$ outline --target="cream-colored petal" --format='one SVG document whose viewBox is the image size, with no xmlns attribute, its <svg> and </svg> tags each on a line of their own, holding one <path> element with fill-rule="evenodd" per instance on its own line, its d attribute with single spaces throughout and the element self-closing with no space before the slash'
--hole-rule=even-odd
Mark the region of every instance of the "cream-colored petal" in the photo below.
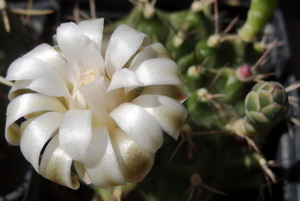
<svg viewBox="0 0 300 201">
<path fill-rule="evenodd" d="M 15 85 L 10 89 L 8 96 L 9 100 L 11 100 L 16 97 L 23 94 L 28 93 L 32 93 L 32 91 L 27 89 L 26 89 L 32 81 L 30 80 L 19 80 L 21 81 L 17 81 L 13 84 Z"/>
<path fill-rule="evenodd" d="M 79 86 L 80 74 L 81 74 L 79 65 L 74 61 L 71 61 L 67 63 L 66 73 L 68 81 L 74 86 L 72 87 L 78 88 Z"/>
<path fill-rule="evenodd" d="M 121 87 L 120 89 L 116 89 L 112 91 L 108 91 L 105 95 L 105 104 L 109 112 L 110 112 L 116 108 L 116 107 L 125 102 L 126 102 L 126 98 L 124 92 L 124 91 Z"/>
<path fill-rule="evenodd" d="M 176 141 L 179 136 L 181 129 L 182 126 L 186 118 L 188 113 L 186 108 L 181 104 L 175 100 L 171 98 L 166 96 L 156 95 L 142 95 L 133 100 L 132 103 L 138 105 L 142 107 L 154 117 L 156 118 L 156 119 L 159 123 L 164 131 L 175 139 L 176 139 Z"/>
<path fill-rule="evenodd" d="M 42 156 L 40 167 L 40 174 L 46 178 L 52 181 L 67 187 L 74 189 L 78 189 L 80 184 L 79 184 L 78 180 L 75 176 L 71 176 L 71 169 L 72 163 L 73 161 L 71 157 L 67 155 L 63 148 L 60 147 L 57 135 L 52 138 L 52 139 L 47 146 Z"/>
<path fill-rule="evenodd" d="M 167 96 L 176 100 L 181 103 L 182 103 L 187 99 L 187 95 L 186 95 L 184 90 L 183 87 L 172 85 L 151 85 L 144 88 L 140 95 L 146 95 L 150 94 Z"/>
<path fill-rule="evenodd" d="M 46 74 L 50 74 L 57 77 L 62 77 L 59 72 L 48 63 L 37 58 L 31 57 L 21 57 L 13 62 L 8 69 L 6 79 L 9 80 L 32 80 Z"/>
<path fill-rule="evenodd" d="M 98 18 L 100 19 L 86 20 L 82 21 L 78 23 L 78 26 L 81 28 L 85 35 L 86 36 L 94 42 L 99 50 L 101 50 L 102 37 L 103 33 L 102 35 L 104 24 L 104 18 Z"/>
<path fill-rule="evenodd" d="M 53 47 L 47 44 L 41 44 L 23 56 L 23 58 L 33 57 L 41 60 L 49 64 L 55 69 L 59 72 L 63 79 L 66 80 L 65 70 L 66 66 L 66 62 L 64 58 L 62 57 L 60 53 L 56 51 Z"/>
<path fill-rule="evenodd" d="M 148 36 L 128 26 L 129 25 L 122 24 L 115 29 L 110 38 L 107 49 L 105 55 L 106 70 L 109 77 L 111 78 L 114 73 L 122 68 L 128 61 L 138 50 L 142 45 L 148 45 L 150 40 Z"/>
<path fill-rule="evenodd" d="M 79 67 L 80 67 L 84 66 L 82 64 L 81 55 L 84 48 L 87 44 L 87 38 L 84 33 L 83 30 L 74 23 L 72 22 L 68 22 L 70 23 L 64 23 L 60 25 L 57 29 L 57 42 L 63 54 L 68 62 L 72 61 L 76 61 L 78 63 Z"/>
<path fill-rule="evenodd" d="M 130 64 L 129 69 L 143 62 L 143 61 L 155 58 L 164 58 L 172 60 L 172 58 L 167 49 L 160 43 L 155 43 L 146 47 L 140 52 L 136 55 Z"/>
<path fill-rule="evenodd" d="M 129 103 L 123 103 L 112 111 L 110 115 L 119 127 L 128 135 L 129 135 L 134 142 L 143 149 L 151 153 L 155 153 L 163 144 L 163 134 L 162 129 L 160 125 L 154 117 L 150 114 L 143 108 L 137 105 Z"/>
<path fill-rule="evenodd" d="M 111 91 L 112 90 L 121 88 L 126 87 L 132 87 L 137 88 L 135 87 L 143 86 L 143 83 L 140 82 L 137 75 L 132 71 L 126 68 L 122 68 L 124 69 L 119 70 L 115 73 L 114 74 L 111 79 L 111 82 L 107 91 Z"/>
<path fill-rule="evenodd" d="M 80 88 L 80 92 L 83 96 L 88 106 L 92 111 L 95 115 L 100 123 L 104 125 L 108 123 L 108 112 L 106 106 L 105 100 L 106 86 L 110 83 L 103 77 L 101 77 L 96 80 L 90 83 L 85 85 Z"/>
<path fill-rule="evenodd" d="M 83 162 L 90 144 L 92 136 L 92 114 L 90 110 L 70 110 L 65 113 L 60 125 L 59 134 L 59 141 L 60 145 L 70 157 L 80 162 Z"/>
<path fill-rule="evenodd" d="M 139 182 L 148 174 L 152 167 L 154 162 L 154 158 L 155 154 L 149 153 L 138 146 L 129 136 L 124 133 L 121 129 L 117 128 L 113 133 L 110 134 L 111 138 L 112 144 L 120 165 L 120 168 L 125 178 L 129 182 Z"/>
<path fill-rule="evenodd" d="M 86 45 L 82 54 L 82 60 L 85 67 L 86 71 L 93 70 L 93 72 L 95 79 L 99 78 L 101 76 L 105 76 L 105 65 L 103 57 L 102 57 L 100 49 L 97 47 L 95 42 L 93 42 L 87 46 Z"/>
<path fill-rule="evenodd" d="M 86 170 L 85 181 L 89 182 L 90 179 L 92 183 L 100 188 L 106 188 L 121 185 L 125 185 L 126 181 L 120 169 L 119 162 L 114 151 L 110 137 L 107 128 L 103 127 L 95 127 L 93 130 L 93 135 L 89 149 L 85 161 L 85 166 Z"/>
<path fill-rule="evenodd" d="M 39 171 L 39 163 L 41 151 L 46 143 L 50 138 L 54 136 L 55 132 L 58 129 L 61 122 L 62 116 L 63 118 L 63 113 L 55 112 L 49 112 L 44 114 L 33 119 L 26 127 L 22 133 L 22 139 L 21 137 L 20 147 L 23 154 L 28 161 L 32 164 L 36 171 Z"/>
<path fill-rule="evenodd" d="M 6 133 L 5 133 L 7 141 L 11 144 L 15 145 L 19 145 L 20 141 L 20 134 L 19 132 L 15 132 L 18 127 L 15 122 L 16 121 L 21 118 L 25 116 L 27 116 L 34 113 L 41 113 L 48 111 L 55 111 L 63 113 L 65 113 L 67 110 L 63 104 L 57 99 L 53 97 L 46 96 L 41 94 L 34 93 L 32 94 L 25 94 L 17 97 L 10 102 L 7 108 L 6 131 Z"/>
<path fill-rule="evenodd" d="M 45 74 L 33 80 L 26 88 L 39 93 L 50 96 L 57 97 L 70 97 L 71 95 L 69 92 L 68 87 L 66 83 L 62 78 L 54 76 L 50 74 Z"/>
<path fill-rule="evenodd" d="M 181 86 L 182 82 L 180 78 L 180 74 L 181 74 L 180 70 L 175 62 L 171 60 L 163 58 L 157 58 L 153 59 L 150 59 L 145 61 L 139 65 L 132 68 L 131 70 L 133 70 L 136 74 L 141 82 L 145 85 L 174 85 Z"/>
</svg>

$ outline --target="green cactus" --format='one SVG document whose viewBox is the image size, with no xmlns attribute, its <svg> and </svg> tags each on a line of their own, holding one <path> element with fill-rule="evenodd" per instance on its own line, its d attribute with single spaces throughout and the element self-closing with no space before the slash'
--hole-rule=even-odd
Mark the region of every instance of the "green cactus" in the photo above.
<svg viewBox="0 0 300 201">
<path fill-rule="evenodd" d="M 278 3 L 278 0 L 252 0 L 251 3 L 250 10 L 249 8 L 247 19 L 245 23 L 238 32 L 239 37 L 243 40 L 247 42 L 248 42 L 254 39 L 261 30 L 267 23 L 272 15 Z"/>
<path fill-rule="evenodd" d="M 256 85 L 244 100 L 247 92 L 243 91 L 252 85 L 251 80 L 247 83 L 240 81 L 236 74 L 236 69 L 243 64 L 254 64 L 261 54 L 254 50 L 252 43 L 244 42 L 251 40 L 241 36 L 245 29 L 238 30 L 239 38 L 233 33 L 226 33 L 218 34 L 222 39 L 218 40 L 216 45 L 211 46 L 209 41 L 214 37 L 214 23 L 211 10 L 213 1 L 208 0 L 207 2 L 194 1 L 193 6 L 187 10 L 171 12 L 162 12 L 158 8 L 153 16 L 145 17 L 141 8 L 136 8 L 130 15 L 140 16 L 141 20 L 134 18 L 128 24 L 149 35 L 152 40 L 160 42 L 164 44 L 180 68 L 184 85 L 188 98 L 184 103 L 189 112 L 187 120 L 177 144 L 166 136 L 164 145 L 157 153 L 154 167 L 146 178 L 135 186 L 133 193 L 139 195 L 133 200 L 158 201 L 179 201 L 186 200 L 191 201 L 202 200 L 206 201 L 220 200 L 226 196 L 235 200 L 234 194 L 240 191 L 250 193 L 256 192 L 255 199 L 266 176 L 275 182 L 275 176 L 267 166 L 266 160 L 262 154 L 258 153 L 254 143 L 248 137 L 254 137 L 258 132 L 268 129 L 282 118 L 288 109 L 288 99 L 284 89 L 278 82 L 263 82 Z M 256 19 L 249 14 L 244 27 L 254 26 Z M 271 9 L 260 8 L 266 20 L 270 17 Z M 253 37 L 262 29 L 262 25 L 255 25 L 256 31 L 252 33 Z M 257 1 L 253 1 L 249 13 L 257 8 Z M 205 4 L 205 10 L 194 9 L 201 4 Z M 262 2 L 268 4 L 269 0 Z M 249 142 L 254 144 L 249 147 Z M 157 32 L 159 28 L 159 37 Z"/>
</svg>

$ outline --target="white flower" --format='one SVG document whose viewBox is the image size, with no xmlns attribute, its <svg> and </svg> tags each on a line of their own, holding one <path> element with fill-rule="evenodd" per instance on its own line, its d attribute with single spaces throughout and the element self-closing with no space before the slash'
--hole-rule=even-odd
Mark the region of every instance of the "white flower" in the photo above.
<svg viewBox="0 0 300 201">
<path fill-rule="evenodd" d="M 161 43 L 149 44 L 149 37 L 125 25 L 121 25 L 111 34 L 103 33 L 103 19 L 88 21 L 83 21 L 78 24 L 70 23 L 62 24 L 57 30 L 56 40 L 58 45 L 54 47 L 44 44 L 37 47 L 12 63 L 8 70 L 6 80 L 16 81 L 9 94 L 10 103 L 7 109 L 6 138 L 12 145 L 20 145 L 22 152 L 26 158 L 40 174 L 51 180 L 74 189 L 79 187 L 78 178 L 70 171 L 73 164 L 77 173 L 87 183 L 93 183 L 99 187 L 104 188 L 142 180 L 150 170 L 153 164 L 155 153 L 163 145 L 163 131 L 177 140 L 182 125 L 187 115 L 187 111 L 181 104 L 185 97 L 181 87 L 180 70 Z"/>
</svg>

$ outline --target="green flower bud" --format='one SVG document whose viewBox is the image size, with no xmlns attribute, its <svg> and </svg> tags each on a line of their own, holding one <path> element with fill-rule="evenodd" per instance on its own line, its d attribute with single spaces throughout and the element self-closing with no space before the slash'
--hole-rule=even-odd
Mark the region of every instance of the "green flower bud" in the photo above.
<svg viewBox="0 0 300 201">
<path fill-rule="evenodd" d="M 284 87 L 280 83 L 271 81 L 272 82 L 261 82 L 255 85 L 247 96 L 245 100 L 245 104 L 246 120 L 255 126 L 263 127 L 268 126 L 277 122 L 280 121 L 287 111 L 289 105 L 287 92 L 286 92 Z"/>
</svg>

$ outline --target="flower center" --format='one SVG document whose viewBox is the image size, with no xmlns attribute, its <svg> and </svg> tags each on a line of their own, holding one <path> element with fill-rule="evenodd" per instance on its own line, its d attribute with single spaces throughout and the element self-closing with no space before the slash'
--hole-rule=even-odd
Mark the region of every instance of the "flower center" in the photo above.
<svg viewBox="0 0 300 201">
<path fill-rule="evenodd" d="M 95 80 L 94 71 L 93 69 L 87 71 L 81 75 L 80 84 L 80 86 L 83 86 Z"/>
</svg>

